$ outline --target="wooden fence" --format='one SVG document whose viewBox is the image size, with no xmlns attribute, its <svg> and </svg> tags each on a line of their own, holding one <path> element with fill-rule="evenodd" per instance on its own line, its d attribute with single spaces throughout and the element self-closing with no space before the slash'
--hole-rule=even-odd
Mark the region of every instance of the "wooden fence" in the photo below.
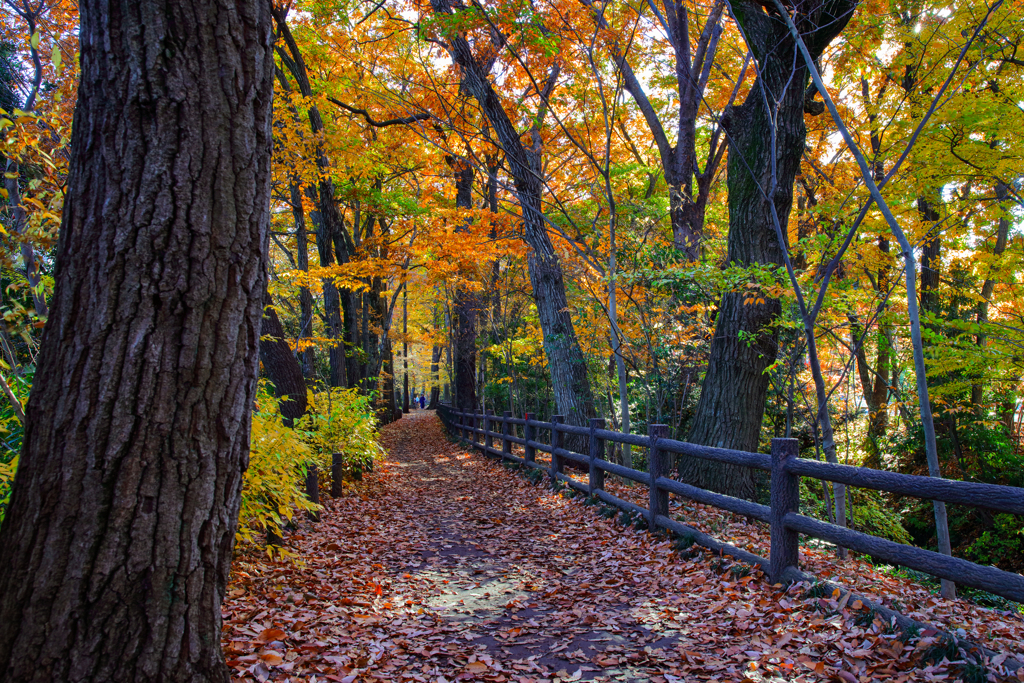
<svg viewBox="0 0 1024 683">
<path fill-rule="evenodd" d="M 667 438 L 668 426 L 651 424 L 647 436 L 608 431 L 603 419 L 591 419 L 588 427 L 566 425 L 562 416 L 553 416 L 548 423 L 529 413 L 523 418 L 456 411 L 444 405 L 437 411 L 449 432 L 480 452 L 532 468 L 546 470 L 553 481 L 559 481 L 615 507 L 643 516 L 651 529 L 663 528 L 689 538 L 699 545 L 762 568 L 774 583 L 803 577 L 798 566 L 798 540 L 801 533 L 877 558 L 1024 603 L 1024 576 L 931 551 L 893 542 L 799 514 L 799 480 L 801 476 L 920 498 L 981 507 L 997 512 L 1024 515 L 1024 488 L 932 478 L 800 459 L 796 439 L 772 439 L 771 455 L 700 446 Z M 769 523 L 771 543 L 768 559 L 722 542 L 668 516 L 669 493 Z M 770 506 L 766 506 L 702 489 L 671 479 L 671 453 L 753 468 L 770 473 Z M 640 483 L 649 489 L 649 504 L 644 508 L 604 491 L 605 472 Z M 647 473 L 607 461 L 604 457 L 608 441 L 647 448 Z M 590 470 L 586 485 L 564 474 L 565 461 L 573 461 Z M 589 448 L 586 455 L 564 448 L 566 434 L 584 437 Z M 537 450 L 551 454 L 548 466 L 536 461 Z M 512 454 L 511 444 L 524 446 L 524 458 Z M 540 441 L 540 432 L 547 432 L 548 442 Z M 490 430 L 500 424 L 500 433 Z"/>
</svg>

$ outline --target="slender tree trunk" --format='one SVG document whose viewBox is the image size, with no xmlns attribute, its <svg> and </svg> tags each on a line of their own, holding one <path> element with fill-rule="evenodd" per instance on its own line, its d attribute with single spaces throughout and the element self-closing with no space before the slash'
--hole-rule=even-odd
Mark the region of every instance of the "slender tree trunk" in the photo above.
<svg viewBox="0 0 1024 683">
<path fill-rule="evenodd" d="M 987 273 L 982 287 L 981 300 L 977 305 L 977 322 L 983 327 L 988 321 L 989 302 L 995 290 L 997 268 L 993 268 L 991 272 Z M 1010 222 L 1008 215 L 1001 215 L 997 225 L 996 243 L 993 249 L 993 255 L 999 260 L 1006 249 L 1007 245 Z M 971 404 L 976 416 L 981 419 L 985 414 L 983 403 L 984 395 L 983 384 L 979 382 L 973 382 L 971 390 Z M 1007 202 L 1009 195 L 1008 187 L 1000 181 L 995 188 L 996 197 L 1002 206 Z M 983 350 L 987 345 L 987 336 L 983 330 L 977 334 L 976 345 Z"/>
<path fill-rule="evenodd" d="M 13 233 L 19 237 L 23 237 L 28 227 L 28 214 L 21 199 L 20 174 L 19 165 L 12 160 L 8 159 L 5 165 L 5 188 L 7 192 L 7 199 L 11 207 Z M 34 246 L 29 241 L 22 241 L 19 245 L 19 250 L 22 257 L 25 278 L 29 284 L 36 314 L 41 319 L 45 320 L 48 314 L 48 309 L 42 287 L 40 265 L 36 258 Z"/>
<path fill-rule="evenodd" d="M 24 682 L 222 682 L 230 679 L 221 651 L 221 605 L 228 576 L 248 447 L 267 259 L 273 66 L 269 4 L 245 1 L 146 0 L 117 4 L 80 0 L 81 82 L 73 132 L 72 158 L 55 270 L 55 290 L 28 409 L 21 462 L 0 539 L 0 680 Z"/>
<path fill-rule="evenodd" d="M 409 384 L 408 359 L 409 348 L 408 341 L 408 286 L 403 292 L 403 413 L 410 413 L 410 407 Z"/>
<path fill-rule="evenodd" d="M 431 391 L 428 409 L 435 410 L 438 406 L 440 399 L 440 382 L 438 374 L 438 367 L 443 347 L 435 345 L 432 350 L 430 370 Z"/>
<path fill-rule="evenodd" d="M 498 139 L 512 175 L 523 218 L 523 238 L 530 248 L 528 266 L 533 295 L 543 336 L 543 343 L 557 409 L 571 425 L 584 426 L 595 413 L 586 360 L 582 352 L 573 323 L 566 295 L 562 268 L 545 226 L 542 202 L 543 185 L 542 142 L 539 126 L 543 115 L 537 117 L 528 136 L 523 136 L 509 118 L 484 67 L 474 56 L 468 40 L 462 34 L 452 33 L 447 38 L 452 58 L 462 69 L 464 86 L 477 101 Z M 439 14 L 454 13 L 450 0 L 430 0 L 434 11 Z M 542 99 L 546 101 L 559 74 L 556 67 L 547 77 Z M 578 444 L 570 443 L 569 447 L 584 448 Z M 529 147 L 523 144 L 528 137 Z"/>
<path fill-rule="evenodd" d="M 315 152 L 317 168 L 320 178 L 316 188 L 307 187 L 307 195 L 316 205 L 316 210 L 311 212 L 310 217 L 316 228 L 316 240 L 321 268 L 334 265 L 336 253 L 338 263 L 346 263 L 349 257 L 343 219 L 335 201 L 335 188 L 330 173 L 330 162 L 319 140 Z M 342 325 L 342 297 L 332 279 L 326 277 L 323 282 L 325 312 L 329 334 L 333 341 L 328 349 L 329 363 L 329 385 L 334 388 L 347 386 L 345 364 L 344 331 Z M 271 11 L 286 48 L 278 48 L 278 54 L 291 72 L 303 96 L 309 98 L 312 94 L 306 65 L 287 23 L 287 8 L 271 5 Z M 314 105 L 307 109 L 311 132 L 315 137 L 323 134 L 324 126 L 318 107 Z"/>
<path fill-rule="evenodd" d="M 300 329 L 298 337 L 300 345 L 308 343 L 308 347 L 299 352 L 303 377 L 313 379 L 315 372 L 315 362 L 314 349 L 310 340 L 313 332 L 312 296 L 309 288 L 303 285 L 300 289 Z M 290 197 L 296 229 L 297 259 L 298 268 L 307 274 L 309 269 L 308 258 L 308 238 L 300 188 L 297 183 L 292 183 L 290 187 Z"/>
<path fill-rule="evenodd" d="M 616 225 L 613 217 L 609 225 L 610 250 L 609 257 L 609 286 L 608 290 L 609 308 L 609 318 L 611 330 L 611 341 L 617 375 L 619 406 L 619 412 L 621 416 L 621 431 L 628 434 L 630 430 L 630 420 L 626 369 L 622 353 L 622 334 L 618 325 L 617 312 L 617 285 L 616 276 L 617 272 L 616 253 Z M 631 448 L 629 444 L 622 444 L 622 458 L 624 466 L 632 467 Z"/>
<path fill-rule="evenodd" d="M 476 351 L 477 321 L 479 305 L 478 298 L 474 292 L 465 285 L 459 284 L 456 288 L 453 309 L 453 320 L 455 367 L 455 406 L 457 410 L 470 412 L 477 409 L 476 377 L 477 373 L 477 355 Z M 448 160 L 456 177 L 456 206 L 463 209 L 472 209 L 472 190 L 474 179 L 474 170 L 468 160 L 460 157 L 452 157 Z M 475 263 L 463 263 L 463 270 L 475 269 Z M 456 232 L 465 232 L 466 228 L 460 225 L 456 228 Z"/>
</svg>

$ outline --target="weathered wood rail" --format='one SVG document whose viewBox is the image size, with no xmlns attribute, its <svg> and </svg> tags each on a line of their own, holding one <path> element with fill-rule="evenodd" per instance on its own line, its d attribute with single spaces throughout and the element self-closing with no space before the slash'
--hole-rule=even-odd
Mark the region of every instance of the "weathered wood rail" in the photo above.
<svg viewBox="0 0 1024 683">
<path fill-rule="evenodd" d="M 442 405 L 437 412 L 450 434 L 483 453 L 528 467 L 547 471 L 549 477 L 622 510 L 641 515 L 652 529 L 668 529 L 702 546 L 763 569 L 774 583 L 806 577 L 799 571 L 798 539 L 801 533 L 889 562 L 1024 603 L 1024 576 L 931 551 L 893 542 L 799 514 L 799 481 L 801 476 L 926 499 L 981 507 L 1003 513 L 1024 515 L 1024 489 L 1020 488 L 917 476 L 800 459 L 796 439 L 772 439 L 771 455 L 700 446 L 667 438 L 668 428 L 664 425 L 650 425 L 647 436 L 608 431 L 602 419 L 591 419 L 588 427 L 567 425 L 560 415 L 543 422 L 528 412 L 524 418 L 457 411 Z M 770 473 L 770 506 L 763 505 L 697 488 L 669 478 L 671 462 L 668 454 L 679 454 L 754 468 Z M 768 559 L 717 540 L 690 526 L 669 517 L 669 493 L 768 523 L 770 527 L 770 551 Z M 650 492 L 646 509 L 603 490 L 605 472 L 643 484 Z M 647 448 L 647 473 L 607 461 L 604 457 L 608 441 Z M 564 474 L 565 461 L 574 461 L 590 472 L 586 484 Z M 566 433 L 587 438 L 587 455 L 564 448 Z M 550 454 L 550 464 L 536 462 L 537 451 Z M 511 444 L 523 445 L 524 458 L 513 454 Z M 540 441 L 540 431 L 548 433 L 548 442 Z"/>
</svg>

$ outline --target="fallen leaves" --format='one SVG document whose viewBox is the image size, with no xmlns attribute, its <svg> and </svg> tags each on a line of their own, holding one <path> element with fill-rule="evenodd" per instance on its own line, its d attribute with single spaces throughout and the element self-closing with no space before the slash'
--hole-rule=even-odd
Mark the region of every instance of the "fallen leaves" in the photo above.
<svg viewBox="0 0 1024 683">
<path fill-rule="evenodd" d="M 696 552 L 687 560 L 671 553 L 668 542 L 596 516 L 592 508 L 534 485 L 479 456 L 466 454 L 446 440 L 433 416 L 422 414 L 387 426 L 382 435 L 390 457 L 349 496 L 328 502 L 322 522 L 293 531 L 286 540 L 298 561 L 274 561 L 257 552 L 242 555 L 235 564 L 224 610 L 224 651 L 237 679 L 253 681 L 381 681 L 534 683 L 577 680 L 674 682 L 710 680 L 797 681 L 943 680 L 957 669 L 947 660 L 926 666 L 921 656 L 937 642 L 932 634 L 909 640 L 869 613 L 848 593 L 805 599 L 806 584 L 781 591 L 756 576 L 739 576 L 719 558 Z M 915 611 L 989 638 L 988 646 L 1021 655 L 1024 619 L 919 595 L 890 577 L 879 577 L 862 563 L 851 562 L 833 571 L 833 579 L 855 573 L 882 599 L 915 597 Z M 722 513 L 686 504 L 704 515 L 699 522 L 729 534 L 732 543 L 762 544 L 762 531 Z M 828 564 L 817 552 L 803 550 L 804 562 L 818 568 Z M 621 487 L 615 495 L 641 497 L 643 487 Z"/>
</svg>

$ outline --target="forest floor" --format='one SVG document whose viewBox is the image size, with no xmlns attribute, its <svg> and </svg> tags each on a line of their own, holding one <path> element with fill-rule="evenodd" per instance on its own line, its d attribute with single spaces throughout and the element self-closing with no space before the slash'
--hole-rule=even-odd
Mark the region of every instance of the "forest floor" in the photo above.
<svg viewBox="0 0 1024 683">
<path fill-rule="evenodd" d="M 914 636 L 895 632 L 846 595 L 807 596 L 807 584 L 773 588 L 760 573 L 733 572 L 709 552 L 674 553 L 669 541 L 600 516 L 579 499 L 568 498 L 449 442 L 433 412 L 418 411 L 381 430 L 388 458 L 343 497 L 326 502 L 320 522 L 304 521 L 284 538 L 288 557 L 272 559 L 256 548 L 239 549 L 223 609 L 223 646 L 237 679 L 254 681 L 378 681 L 554 683 L 583 680 L 670 683 L 685 681 L 932 681 L 974 676 L 966 680 L 1024 680 L 1024 669 L 1006 675 L 1006 654 L 1024 660 L 1024 619 L 1020 614 L 981 608 L 961 600 L 945 602 L 910 582 L 877 573 L 865 562 L 850 559 L 831 579 L 857 579 L 856 588 L 888 603 L 901 599 L 911 615 L 1002 652 L 983 671 L 958 665 L 956 648 L 940 654 L 941 637 L 930 629 Z M 754 526 L 732 518 L 709 522 L 737 543 L 758 547 L 764 535 Z M 804 569 L 825 569 L 834 562 L 826 553 L 801 549 Z M 688 517 L 703 511 L 688 506 Z"/>
</svg>

